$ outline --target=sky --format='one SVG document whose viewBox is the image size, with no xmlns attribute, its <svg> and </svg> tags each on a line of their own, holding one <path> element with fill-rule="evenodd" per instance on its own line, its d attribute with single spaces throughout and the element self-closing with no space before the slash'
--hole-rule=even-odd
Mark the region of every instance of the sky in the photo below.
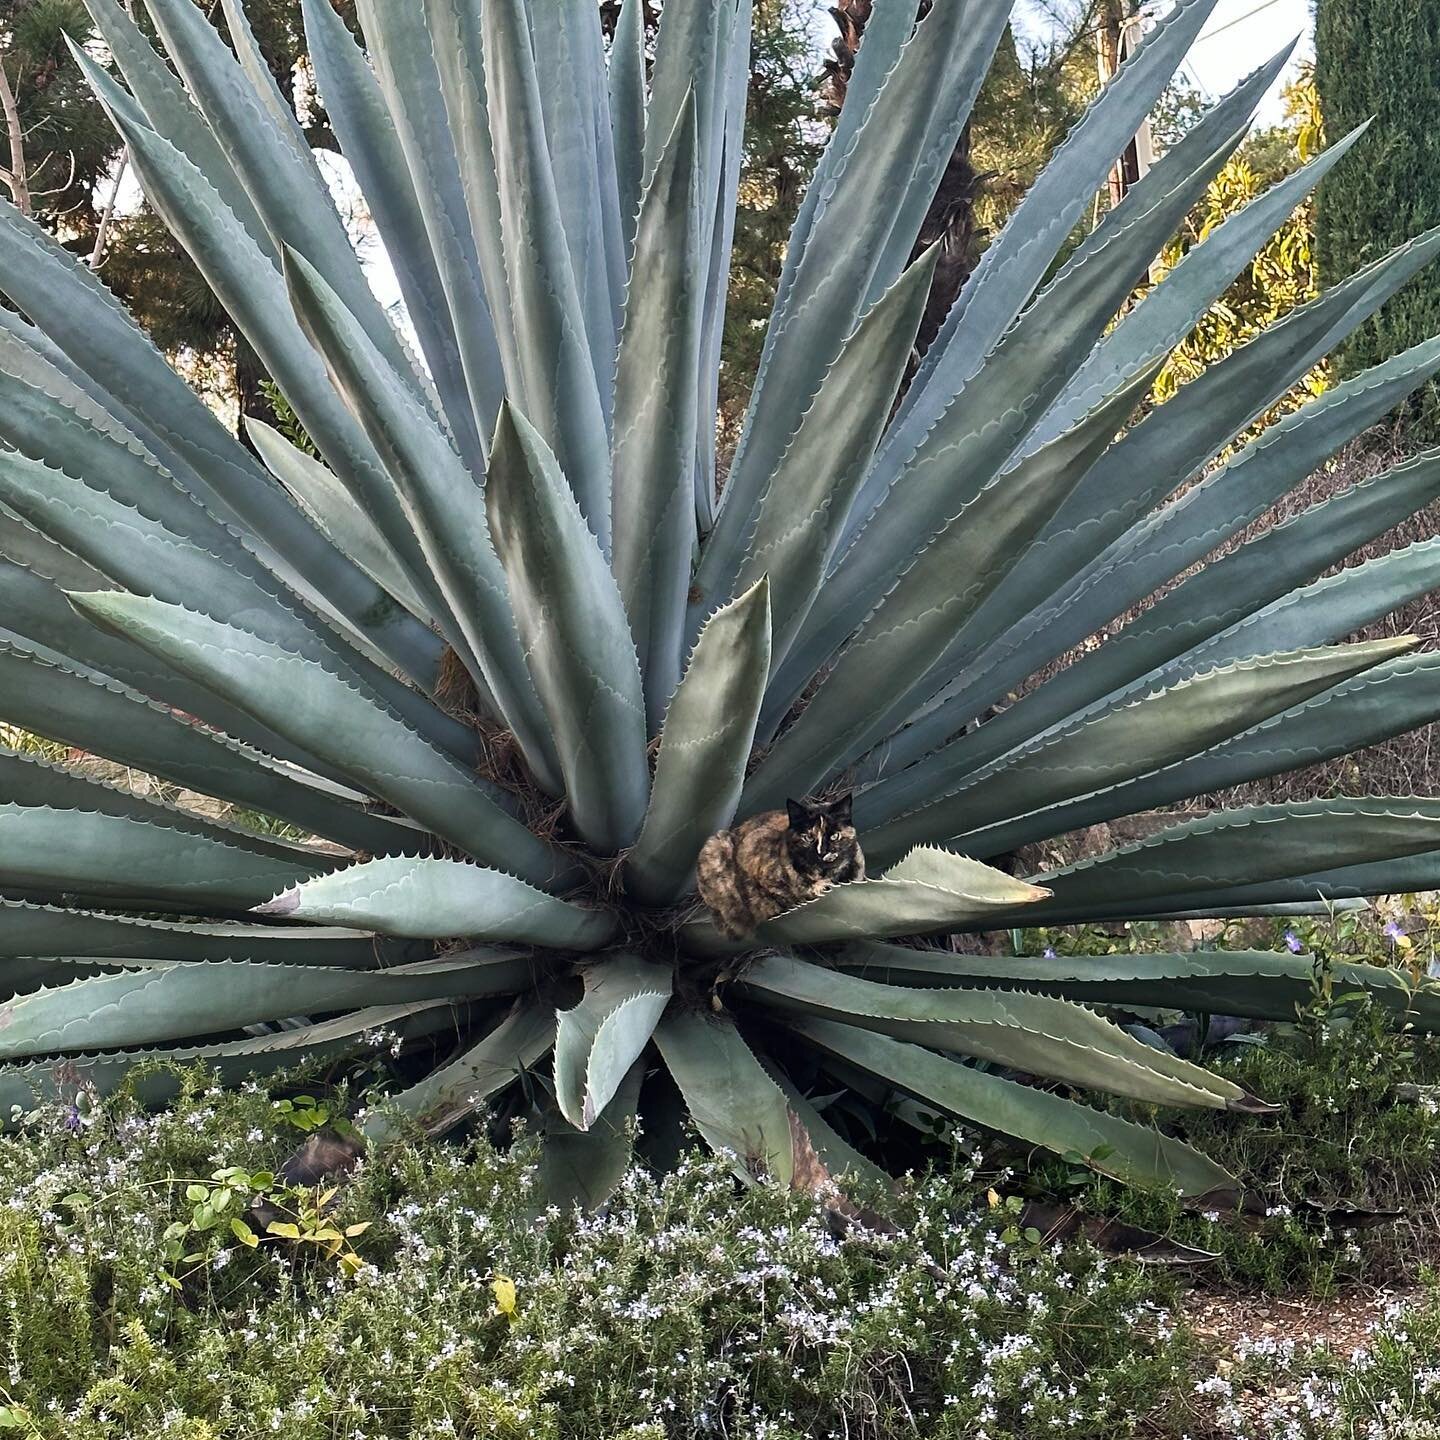
<svg viewBox="0 0 1440 1440">
<path fill-rule="evenodd" d="M 1185 70 L 1208 98 L 1217 98 L 1230 89 L 1246 74 L 1297 35 L 1302 39 L 1287 71 L 1261 110 L 1261 122 L 1272 122 L 1282 117 L 1277 94 L 1300 63 L 1313 57 L 1310 0 L 1220 0 L 1189 55 Z"/>
</svg>

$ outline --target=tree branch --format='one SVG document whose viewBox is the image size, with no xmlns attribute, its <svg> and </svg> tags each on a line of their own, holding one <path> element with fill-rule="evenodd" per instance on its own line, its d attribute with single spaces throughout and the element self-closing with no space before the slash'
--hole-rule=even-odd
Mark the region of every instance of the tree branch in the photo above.
<svg viewBox="0 0 1440 1440">
<path fill-rule="evenodd" d="M 24 145 L 24 134 L 14 94 L 3 64 L 0 62 L 0 111 L 3 115 L 9 140 L 11 162 L 9 170 L 2 174 L 11 191 L 13 202 L 22 215 L 30 216 L 33 210 L 28 181 L 28 173 Z"/>
</svg>

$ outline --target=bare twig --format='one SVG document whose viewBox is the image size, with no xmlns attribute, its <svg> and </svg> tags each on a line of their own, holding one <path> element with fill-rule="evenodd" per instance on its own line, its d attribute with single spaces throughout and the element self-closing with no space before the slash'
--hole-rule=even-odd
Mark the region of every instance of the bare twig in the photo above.
<svg viewBox="0 0 1440 1440">
<path fill-rule="evenodd" d="M 10 164 L 8 170 L 0 171 L 0 176 L 10 189 L 13 203 L 22 214 L 29 216 L 33 210 L 28 180 L 28 171 L 24 145 L 24 134 L 13 90 L 3 64 L 0 64 L 0 111 L 3 115 L 9 140 Z"/>
<path fill-rule="evenodd" d="M 88 263 L 91 270 L 98 270 L 103 261 L 104 253 L 121 185 L 126 172 L 128 161 L 128 147 L 122 147 L 110 191 L 98 225 L 95 241 Z"/>
</svg>

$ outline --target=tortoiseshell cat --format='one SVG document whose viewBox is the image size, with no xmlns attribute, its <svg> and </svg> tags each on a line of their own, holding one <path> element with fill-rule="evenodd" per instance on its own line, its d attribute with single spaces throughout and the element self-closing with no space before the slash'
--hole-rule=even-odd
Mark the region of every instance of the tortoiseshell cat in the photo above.
<svg viewBox="0 0 1440 1440">
<path fill-rule="evenodd" d="M 721 931 L 734 940 L 748 937 L 760 923 L 820 895 L 835 884 L 865 879 L 865 864 L 852 819 L 852 796 L 847 794 L 829 802 L 787 801 L 785 810 L 763 812 L 709 838 L 699 854 L 696 876 L 699 893 Z"/>
</svg>

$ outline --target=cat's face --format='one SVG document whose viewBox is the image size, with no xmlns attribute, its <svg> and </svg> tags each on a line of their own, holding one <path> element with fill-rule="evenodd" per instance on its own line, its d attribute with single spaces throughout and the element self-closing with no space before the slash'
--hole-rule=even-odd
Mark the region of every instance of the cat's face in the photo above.
<svg viewBox="0 0 1440 1440">
<path fill-rule="evenodd" d="M 789 825 L 788 846 L 791 859 L 798 871 L 813 874 L 835 874 L 849 866 L 856 849 L 856 834 L 852 817 L 852 796 L 847 794 L 827 803 L 786 800 Z"/>
</svg>

